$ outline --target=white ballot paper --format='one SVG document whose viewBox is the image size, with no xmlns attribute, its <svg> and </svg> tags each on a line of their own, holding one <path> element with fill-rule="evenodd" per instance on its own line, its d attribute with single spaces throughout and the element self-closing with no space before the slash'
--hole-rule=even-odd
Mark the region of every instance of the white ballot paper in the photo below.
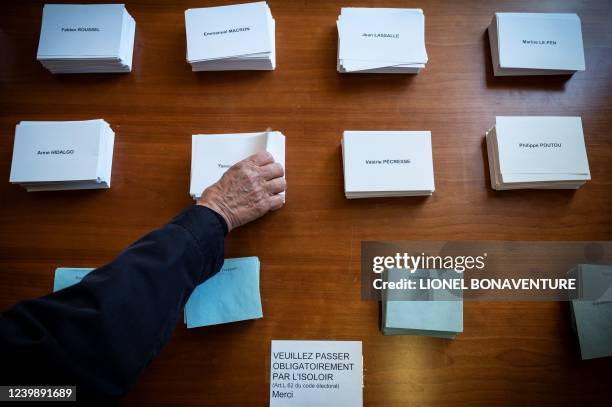
<svg viewBox="0 0 612 407">
<path fill-rule="evenodd" d="M 495 126 L 486 133 L 487 147 L 492 188 L 501 190 L 527 188 L 566 189 L 577 189 L 591 178 L 580 117 L 528 116 L 497 116 Z"/>
<path fill-rule="evenodd" d="M 358 8 L 351 7 L 342 9 L 337 21 L 338 37 L 338 54 L 337 71 L 343 73 L 357 72 L 364 73 L 417 73 L 424 67 L 428 59 L 425 47 L 424 30 L 424 17 L 422 9 L 379 8 Z"/>
<path fill-rule="evenodd" d="M 192 71 L 247 70 L 273 70 L 276 66 L 275 41 L 275 23 L 268 4 L 264 1 L 252 3 L 192 9 L 185 10 L 185 15 L 187 46 L 187 60 L 192 66 Z"/>
<path fill-rule="evenodd" d="M 359 407 L 363 406 L 363 366 L 362 341 L 326 341 L 304 340 L 273 340 L 271 347 L 270 382 L 270 407 L 297 407 L 326 406 Z"/>
<path fill-rule="evenodd" d="M 135 22 L 128 12 L 123 4 L 98 4 L 88 5 L 66 4 L 46 4 L 43 9 L 43 16 L 37 58 L 42 64 L 53 73 L 84 73 L 105 72 L 118 73 L 131 71 L 135 32 Z"/>
<path fill-rule="evenodd" d="M 431 195 L 435 191 L 431 139 L 431 133 L 427 131 L 345 131 L 342 140 L 342 145 L 345 191 L 345 195 L 348 199 L 355 198 Z"/>
<path fill-rule="evenodd" d="M 114 140 L 114 133 L 106 121 L 99 119 L 95 120 L 61 122 L 43 121 L 23 121 L 16 126 L 10 182 L 22 185 L 29 191 L 36 191 L 110 188 Z"/>
<path fill-rule="evenodd" d="M 570 13 L 496 13 L 488 29 L 490 42 L 494 76 L 547 75 L 571 74 L 577 71 L 585 71 L 585 62 L 580 18 L 576 14 Z"/>
<path fill-rule="evenodd" d="M 257 133 L 217 134 L 201 134 L 192 136 L 192 151 L 191 174 L 190 195 L 197 200 L 206 188 L 219 180 L 224 173 L 234 164 L 258 152 L 267 151 L 271 153 L 275 160 L 285 168 L 285 136 L 277 131 L 266 131 Z M 284 192 L 280 195 L 284 197 Z"/>
</svg>

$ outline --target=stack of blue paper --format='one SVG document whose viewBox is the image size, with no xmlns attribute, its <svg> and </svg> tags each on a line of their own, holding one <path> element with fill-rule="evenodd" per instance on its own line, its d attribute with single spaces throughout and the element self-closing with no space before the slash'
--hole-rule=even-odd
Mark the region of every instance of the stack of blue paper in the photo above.
<svg viewBox="0 0 612 407">
<path fill-rule="evenodd" d="M 612 356 L 612 266 L 580 264 L 571 272 L 578 282 L 578 290 L 577 299 L 570 302 L 573 328 L 578 337 L 582 360 Z"/>
<path fill-rule="evenodd" d="M 411 291 L 407 290 L 395 291 L 388 290 L 382 293 L 382 331 L 384 335 L 417 335 L 453 339 L 458 333 L 463 331 L 463 302 L 461 292 L 453 292 L 442 290 L 425 290 Z M 403 278 L 415 279 L 438 278 L 447 278 L 444 271 L 432 270 L 419 270 L 415 273 L 397 270 L 390 270 L 387 274 L 387 281 L 399 281 Z"/>
<path fill-rule="evenodd" d="M 260 318 L 263 317 L 259 285 L 260 263 L 258 257 L 245 257 L 243 258 L 226 259 L 221 270 L 214 276 L 196 288 L 187 302 L 185 309 L 185 321 L 188 328 L 192 328 Z"/>
<path fill-rule="evenodd" d="M 55 292 L 73 285 L 78 283 L 90 272 L 95 268 L 57 268 L 55 271 L 54 285 L 53 290 Z"/>
<path fill-rule="evenodd" d="M 263 317 L 259 286 L 260 263 L 258 257 L 246 257 L 242 258 L 225 259 L 222 269 L 218 273 L 196 288 L 186 303 L 184 314 L 185 324 L 190 328 L 261 318 Z M 94 268 L 56 268 L 53 291 L 64 289 L 81 281 Z"/>
</svg>

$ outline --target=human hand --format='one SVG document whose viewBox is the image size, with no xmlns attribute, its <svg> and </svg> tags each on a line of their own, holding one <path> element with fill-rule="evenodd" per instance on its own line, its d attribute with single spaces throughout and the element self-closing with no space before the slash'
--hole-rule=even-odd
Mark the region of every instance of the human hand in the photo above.
<svg viewBox="0 0 612 407">
<path fill-rule="evenodd" d="M 268 152 L 260 152 L 237 163 L 227 170 L 219 181 L 205 189 L 197 204 L 210 208 L 221 215 L 227 223 L 228 231 L 252 221 L 262 216 L 268 212 L 282 207 L 284 203 L 284 198 L 280 193 L 286 191 L 286 182 L 284 178 L 284 168 L 278 163 L 274 162 L 272 155 Z"/>
</svg>

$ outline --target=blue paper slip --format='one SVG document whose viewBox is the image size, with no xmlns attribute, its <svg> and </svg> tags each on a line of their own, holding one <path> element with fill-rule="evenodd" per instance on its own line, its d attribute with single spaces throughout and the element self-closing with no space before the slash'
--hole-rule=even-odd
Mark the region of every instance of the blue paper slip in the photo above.
<svg viewBox="0 0 612 407">
<path fill-rule="evenodd" d="M 463 330 L 463 303 L 461 289 L 456 292 L 444 290 L 432 290 L 403 290 L 398 292 L 386 290 L 382 294 L 382 331 L 384 335 L 417 335 L 451 339 Z M 448 278 L 448 274 L 443 270 L 434 270 L 420 269 L 413 272 L 407 272 L 397 269 L 389 269 L 385 276 L 388 282 L 396 282 L 406 279 L 419 280 Z"/>
<path fill-rule="evenodd" d="M 571 272 L 578 279 L 579 294 L 578 299 L 570 302 L 573 327 L 578 337 L 581 356 L 582 360 L 606 357 L 612 357 L 612 266 L 606 265 L 579 264 Z"/>
<path fill-rule="evenodd" d="M 78 283 L 90 272 L 95 268 L 57 268 L 55 271 L 54 285 L 53 290 L 55 292 L 60 290 L 71 286 Z"/>
<path fill-rule="evenodd" d="M 259 279 L 260 263 L 258 257 L 245 257 L 243 258 L 226 259 L 222 268 L 217 274 L 196 288 L 187 302 L 184 315 L 187 328 L 192 328 L 260 318 L 263 317 L 259 285 Z"/>
<path fill-rule="evenodd" d="M 258 257 L 245 257 L 241 258 L 225 259 L 222 269 L 215 275 L 195 289 L 185 305 L 184 318 L 187 327 L 191 328 L 262 318 L 263 316 L 260 294 L 259 281 L 260 263 Z M 53 292 L 78 284 L 94 268 L 56 268 L 55 273 Z"/>
</svg>

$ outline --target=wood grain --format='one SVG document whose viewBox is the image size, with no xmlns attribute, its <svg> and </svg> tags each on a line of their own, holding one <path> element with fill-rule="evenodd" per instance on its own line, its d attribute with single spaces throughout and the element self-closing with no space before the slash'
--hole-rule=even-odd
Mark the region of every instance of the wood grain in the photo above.
<svg viewBox="0 0 612 407">
<path fill-rule="evenodd" d="M 110 260 L 124 247 L 189 204 L 190 134 L 256 131 L 271 127 L 287 136 L 288 201 L 284 209 L 231 233 L 226 242 L 226 257 L 259 255 L 262 265 L 263 320 L 186 331 L 182 326 L 125 399 L 124 405 L 264 405 L 268 404 L 270 340 L 275 339 L 362 339 L 365 357 L 365 406 L 450 405 L 610 404 L 612 359 L 580 362 L 566 303 L 465 303 L 465 332 L 454 341 L 415 337 L 383 337 L 378 330 L 378 304 L 360 301 L 359 254 L 361 239 L 411 240 L 490 239 L 527 240 L 612 240 L 612 3 L 606 0 L 394 1 L 273 0 L 269 2 L 277 24 L 278 68 L 272 72 L 193 73 L 185 60 L 184 9 L 230 2 L 125 0 L 138 25 L 132 74 L 51 76 L 35 59 L 43 1 L 4 1 L 0 18 L 0 180 L 0 247 L 0 307 L 4 309 L 20 299 L 42 295 L 52 290 L 52 273 L 56 266 L 98 266 Z M 491 191 L 482 139 L 497 115 L 582 115 L 593 180 L 577 191 Z M 112 189 L 104 191 L 29 193 L 8 183 L 15 123 L 21 120 L 72 120 L 105 118 L 116 132 Z M 344 198 L 339 142 L 343 130 L 432 130 L 437 192 L 429 199 L 377 199 L 348 201 Z M 486 29 L 495 11 L 538 11 L 577 12 L 582 18 L 587 70 L 570 78 L 493 78 Z M 341 6 L 418 7 L 424 8 L 429 64 L 420 75 L 340 75 L 335 71 L 337 39 L 335 21 Z"/>
</svg>

